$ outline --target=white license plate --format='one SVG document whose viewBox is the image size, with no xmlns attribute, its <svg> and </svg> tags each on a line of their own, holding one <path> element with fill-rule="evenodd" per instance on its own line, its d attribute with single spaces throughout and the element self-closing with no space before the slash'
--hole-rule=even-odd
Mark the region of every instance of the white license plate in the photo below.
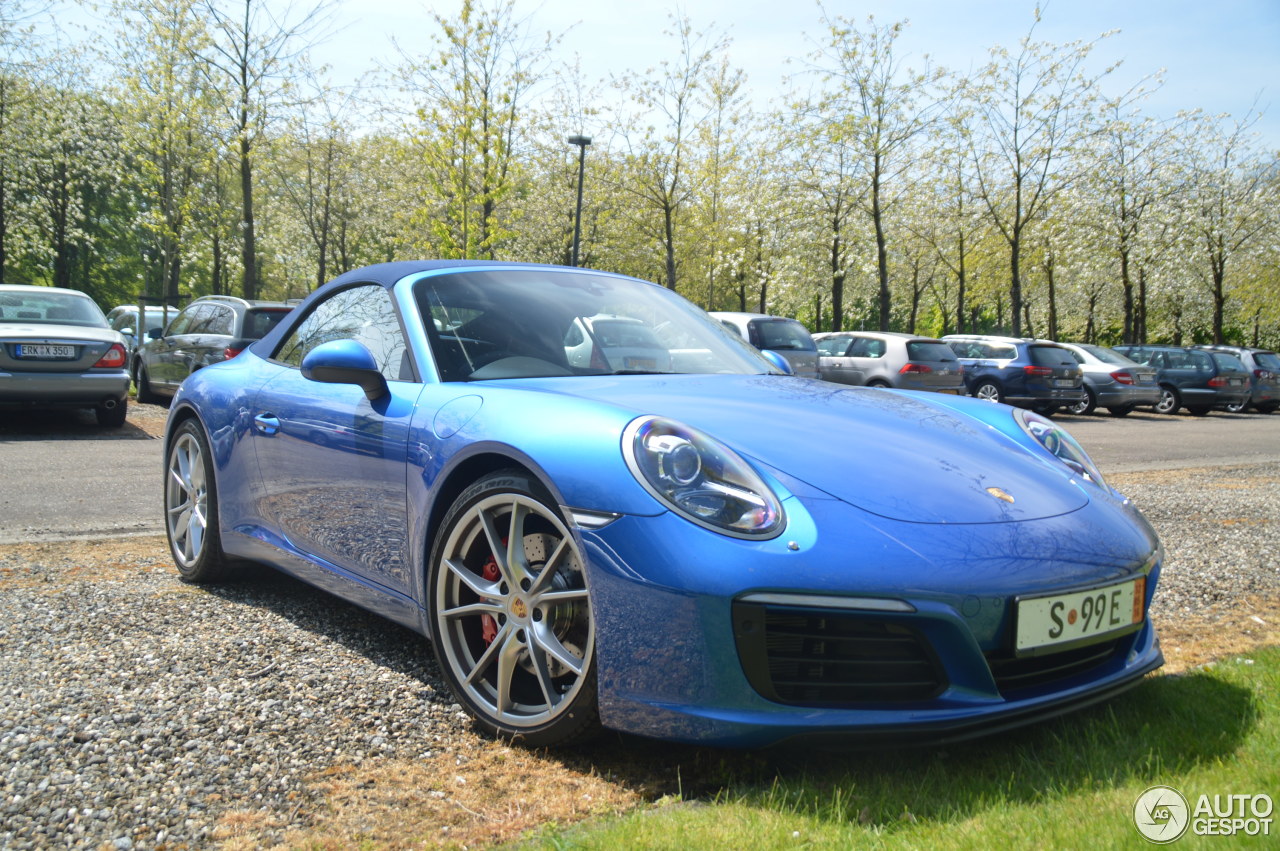
<svg viewBox="0 0 1280 851">
<path fill-rule="evenodd" d="M 26 359 L 39 359 L 68 360 L 77 358 L 75 346 L 65 345 L 33 344 L 24 344 L 16 346 L 16 357 Z"/>
<path fill-rule="evenodd" d="M 1127 630 L 1144 619 L 1145 581 L 1145 577 L 1106 587 L 1054 596 L 1021 599 L 1017 602 L 1015 651 L 1024 653 L 1048 646 L 1072 643 L 1083 643 Z"/>
<path fill-rule="evenodd" d="M 1071 387 L 1074 385 L 1074 381 L 1071 379 L 1054 379 L 1054 385 L 1060 387 Z"/>
</svg>

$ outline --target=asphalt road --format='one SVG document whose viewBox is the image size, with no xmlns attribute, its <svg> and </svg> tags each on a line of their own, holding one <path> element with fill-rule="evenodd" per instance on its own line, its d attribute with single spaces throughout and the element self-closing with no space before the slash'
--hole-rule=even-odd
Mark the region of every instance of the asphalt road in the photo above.
<svg viewBox="0 0 1280 851">
<path fill-rule="evenodd" d="M 153 436 L 162 422 L 163 411 L 131 406 L 130 423 L 112 433 L 98 429 L 90 412 L 0 412 L 0 544 L 32 540 L 89 539 L 162 532 L 161 480 L 163 470 L 160 441 Z M 1185 415 L 1169 417 L 1138 411 L 1126 418 L 1058 416 L 1057 420 L 1085 446 L 1105 474 L 1146 470 L 1246 464 L 1280 460 L 1280 415 L 1214 413 L 1204 418 Z"/>
</svg>

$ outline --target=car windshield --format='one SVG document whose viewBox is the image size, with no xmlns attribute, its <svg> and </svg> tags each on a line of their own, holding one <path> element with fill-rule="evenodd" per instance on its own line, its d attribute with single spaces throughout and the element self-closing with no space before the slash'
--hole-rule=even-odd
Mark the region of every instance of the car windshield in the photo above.
<svg viewBox="0 0 1280 851">
<path fill-rule="evenodd" d="M 682 297 L 661 287 L 633 280 L 583 272 L 502 269 L 459 271 L 425 276 L 415 284 L 415 295 L 443 381 L 641 373 L 708 373 L 760 374 L 775 370 L 752 349 Z"/>
<path fill-rule="evenodd" d="M 1245 372 L 1246 370 L 1241 360 L 1235 356 L 1225 353 L 1213 352 L 1212 357 L 1220 371 L 1234 371 Z"/>
<path fill-rule="evenodd" d="M 72 325 L 90 327 L 108 327 L 105 316 L 89 298 L 72 293 L 51 291 L 47 292 L 0 292 L 0 322 L 7 323 Z"/>
<path fill-rule="evenodd" d="M 273 308 L 275 309 L 256 309 L 248 311 L 244 319 L 243 338 L 255 340 L 260 339 L 272 330 L 284 317 L 290 313 L 291 309 Z"/>
<path fill-rule="evenodd" d="M 912 361 L 953 361 L 957 358 L 951 348 L 946 344 L 940 341 L 908 341 L 907 347 L 908 358 Z"/>
<path fill-rule="evenodd" d="M 1102 346 L 1090 345 L 1082 345 L 1078 347 L 1085 351 L 1101 362 L 1111 365 L 1122 366 L 1131 366 L 1136 363 L 1134 361 L 1111 349 Z"/>
<path fill-rule="evenodd" d="M 1272 352 L 1254 352 L 1254 359 L 1260 368 L 1274 372 L 1280 372 L 1280 356 Z"/>
<path fill-rule="evenodd" d="M 797 321 L 783 318 L 753 319 L 752 324 L 759 336 L 760 349 L 800 351 L 816 351 L 816 347 L 807 329 Z"/>
<path fill-rule="evenodd" d="M 1077 365 L 1075 360 L 1067 350 L 1059 346 L 1039 345 L 1029 346 L 1031 361 L 1034 365 L 1051 367 L 1064 365 L 1073 367 Z"/>
</svg>

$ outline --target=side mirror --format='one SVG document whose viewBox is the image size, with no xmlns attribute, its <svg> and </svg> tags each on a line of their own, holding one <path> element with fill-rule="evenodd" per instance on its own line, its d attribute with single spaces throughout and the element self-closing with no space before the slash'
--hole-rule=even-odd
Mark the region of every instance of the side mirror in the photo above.
<svg viewBox="0 0 1280 851">
<path fill-rule="evenodd" d="M 373 356 L 365 346 L 355 340 L 338 340 L 320 344 L 303 358 L 301 370 L 304 377 L 321 383 L 352 384 L 361 387 L 370 401 L 380 398 L 389 392 L 386 380 L 378 368 Z"/>
<path fill-rule="evenodd" d="M 763 357 L 783 373 L 789 375 L 794 375 L 794 371 L 789 363 L 782 355 L 775 351 L 766 349 L 761 351 Z"/>
</svg>

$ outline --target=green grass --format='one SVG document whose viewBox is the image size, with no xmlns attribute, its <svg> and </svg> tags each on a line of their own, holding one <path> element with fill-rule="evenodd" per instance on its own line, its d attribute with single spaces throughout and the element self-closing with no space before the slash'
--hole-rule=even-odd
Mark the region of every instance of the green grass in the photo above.
<svg viewBox="0 0 1280 851">
<path fill-rule="evenodd" d="M 619 818 L 562 828 L 550 825 L 520 844 L 529 848 L 781 849 L 820 848 L 1006 849 L 1011 848 L 1154 848 L 1136 832 L 1132 817 L 1133 803 L 1146 788 L 1162 783 L 1182 791 L 1194 809 L 1198 795 L 1267 793 L 1280 804 L 1280 648 L 1269 648 L 1181 675 L 1158 676 L 1102 706 L 1015 732 L 939 749 L 705 756 L 699 757 L 697 792 L 684 791 Z M 1280 847 L 1280 806 L 1269 837 L 1197 837 L 1189 830 L 1172 848 Z"/>
</svg>

